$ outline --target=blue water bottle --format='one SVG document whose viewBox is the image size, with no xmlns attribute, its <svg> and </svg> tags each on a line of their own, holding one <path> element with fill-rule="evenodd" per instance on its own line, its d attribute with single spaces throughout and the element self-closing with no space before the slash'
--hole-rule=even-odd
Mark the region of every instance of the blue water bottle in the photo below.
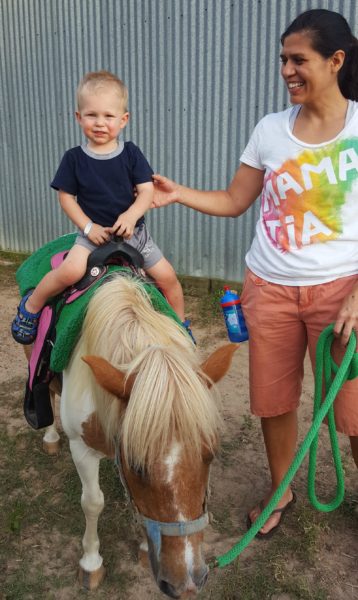
<svg viewBox="0 0 358 600">
<path fill-rule="evenodd" d="M 224 294 L 220 301 L 224 316 L 228 334 L 230 341 L 237 343 L 238 342 L 242 342 L 248 340 L 248 333 L 242 311 L 240 298 L 236 292 L 230 290 L 229 286 L 224 286 Z"/>
</svg>

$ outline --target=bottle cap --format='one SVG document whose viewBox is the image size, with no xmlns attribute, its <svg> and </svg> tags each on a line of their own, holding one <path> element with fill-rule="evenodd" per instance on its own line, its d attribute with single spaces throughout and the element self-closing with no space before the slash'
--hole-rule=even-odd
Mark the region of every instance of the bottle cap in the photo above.
<svg viewBox="0 0 358 600">
<path fill-rule="evenodd" d="M 224 286 L 224 294 L 220 300 L 221 305 L 223 308 L 226 307 L 238 304 L 241 302 L 239 297 L 236 291 L 231 290 L 229 286 Z"/>
</svg>

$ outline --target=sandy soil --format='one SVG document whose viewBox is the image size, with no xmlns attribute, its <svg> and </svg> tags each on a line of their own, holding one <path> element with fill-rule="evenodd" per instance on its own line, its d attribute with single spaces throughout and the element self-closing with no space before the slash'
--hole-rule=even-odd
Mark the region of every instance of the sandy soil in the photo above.
<svg viewBox="0 0 358 600">
<path fill-rule="evenodd" d="M 258 421 L 250 417 L 248 394 L 248 345 L 243 343 L 234 358 L 234 363 L 229 373 L 219 385 L 222 397 L 225 426 L 221 458 L 215 460 L 212 471 L 211 484 L 212 490 L 210 509 L 221 518 L 222 529 L 208 526 L 205 537 L 205 549 L 208 556 L 218 555 L 228 550 L 245 530 L 245 516 L 249 508 L 266 493 L 268 478 L 265 455 Z M 358 531 L 352 534 L 352 529 L 334 527 L 334 522 L 322 515 L 322 531 L 314 565 L 307 566 L 305 576 L 309 582 L 317 578 L 325 583 L 328 600 L 350 600 L 358 597 Z M 20 381 L 25 381 L 26 367 L 21 346 L 14 343 L 9 334 L 9 326 L 18 301 L 16 287 L 11 285 L 6 287 L 0 286 L 0 301 L 2 317 L 0 324 L 0 383 L 3 388 L 16 377 Z M 160 597 L 149 574 L 140 566 L 132 562 L 126 550 L 122 557 L 134 578 L 125 600 L 155 599 Z M 189 298 L 188 305 L 192 313 L 194 329 L 203 357 L 226 340 L 223 326 L 218 323 L 201 328 L 195 326 L 196 301 Z M 330 464 L 327 436 L 325 430 L 322 437 L 318 478 L 320 491 L 329 496 L 334 490 L 334 478 Z M 300 418 L 300 440 L 304 436 L 310 425 L 312 407 L 313 379 L 307 364 Z M 358 480 L 356 471 L 349 456 L 347 440 L 341 438 L 340 442 L 345 459 L 347 494 L 357 503 L 358 493 Z M 19 414 L 14 415 L 4 403 L 0 408 L 0 421 L 6 424 L 8 432 L 15 434 L 28 426 Z M 307 463 L 304 463 L 295 479 L 295 488 L 301 504 L 308 505 L 306 490 Z M 266 549 L 259 541 L 254 541 L 240 559 L 244 569 Z M 56 598 L 76 598 L 79 592 L 56 590 Z M 76 560 L 77 547 L 67 547 L 66 554 Z M 288 600 L 302 596 L 278 595 L 271 596 L 277 600 Z M 37 441 L 41 445 L 41 432 Z M 202 597 L 212 597 L 204 593 Z M 52 543 L 48 540 L 47 547 Z"/>
</svg>

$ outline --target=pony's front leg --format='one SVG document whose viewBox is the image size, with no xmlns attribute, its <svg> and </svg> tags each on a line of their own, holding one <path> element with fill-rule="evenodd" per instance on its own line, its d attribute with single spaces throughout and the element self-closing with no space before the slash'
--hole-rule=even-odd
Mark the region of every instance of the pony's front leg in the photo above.
<svg viewBox="0 0 358 600">
<path fill-rule="evenodd" d="M 82 483 L 82 488 L 81 505 L 85 515 L 86 523 L 86 530 L 82 541 L 84 553 L 80 561 L 79 579 L 81 584 L 86 588 L 90 590 L 97 588 L 103 579 L 104 575 L 103 559 L 99 553 L 99 540 L 97 530 L 98 517 L 102 510 L 104 505 L 104 497 L 99 485 L 99 463 L 102 455 L 85 445 L 82 440 L 71 440 L 70 443 L 71 454 Z"/>
</svg>

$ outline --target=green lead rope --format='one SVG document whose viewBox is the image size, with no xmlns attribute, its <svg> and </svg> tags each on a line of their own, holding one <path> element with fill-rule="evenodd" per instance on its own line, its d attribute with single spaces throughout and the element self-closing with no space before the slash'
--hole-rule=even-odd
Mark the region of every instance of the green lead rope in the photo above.
<svg viewBox="0 0 358 600">
<path fill-rule="evenodd" d="M 342 501 L 344 496 L 344 478 L 335 425 L 333 407 L 333 403 L 340 389 L 346 380 L 358 376 L 358 354 L 356 350 L 356 338 L 355 331 L 351 334 L 343 360 L 339 366 L 335 364 L 331 356 L 331 347 L 334 337 L 332 323 L 321 334 L 317 343 L 316 358 L 314 406 L 313 422 L 304 440 L 298 450 L 287 472 L 278 488 L 267 505 L 260 514 L 247 533 L 226 553 L 217 557 L 208 564 L 210 568 L 226 566 L 239 556 L 252 540 L 265 523 L 276 506 L 298 470 L 307 452 L 311 448 L 310 453 L 308 483 L 308 495 L 313 506 L 319 510 L 327 512 L 336 509 Z M 321 504 L 317 499 L 315 492 L 315 477 L 319 427 L 327 414 L 332 451 L 336 474 L 336 496 L 329 504 Z M 323 370 L 326 395 L 322 404 Z M 332 381 L 332 374 L 336 375 Z"/>
<path fill-rule="evenodd" d="M 308 477 L 308 495 L 313 507 L 322 512 L 329 512 L 335 510 L 342 503 L 344 496 L 344 475 L 339 448 L 334 416 L 333 402 L 343 383 L 349 378 L 353 378 L 351 374 L 355 351 L 355 334 L 352 335 L 344 359 L 345 360 L 349 350 L 350 344 L 353 348 L 353 354 L 342 373 L 343 380 L 338 386 L 334 375 L 338 373 L 338 369 L 333 360 L 331 353 L 331 347 L 334 337 L 332 324 L 322 333 L 317 346 L 317 353 L 315 379 L 314 411 L 313 415 L 314 421 L 322 404 L 323 384 L 323 379 L 326 392 L 326 400 L 332 387 L 333 388 L 332 401 L 329 405 L 327 415 L 330 440 L 332 452 L 332 458 L 336 474 L 336 494 L 332 501 L 326 504 L 321 503 L 317 498 L 315 491 L 315 480 L 317 459 L 318 435 L 315 436 L 310 447 Z"/>
</svg>

